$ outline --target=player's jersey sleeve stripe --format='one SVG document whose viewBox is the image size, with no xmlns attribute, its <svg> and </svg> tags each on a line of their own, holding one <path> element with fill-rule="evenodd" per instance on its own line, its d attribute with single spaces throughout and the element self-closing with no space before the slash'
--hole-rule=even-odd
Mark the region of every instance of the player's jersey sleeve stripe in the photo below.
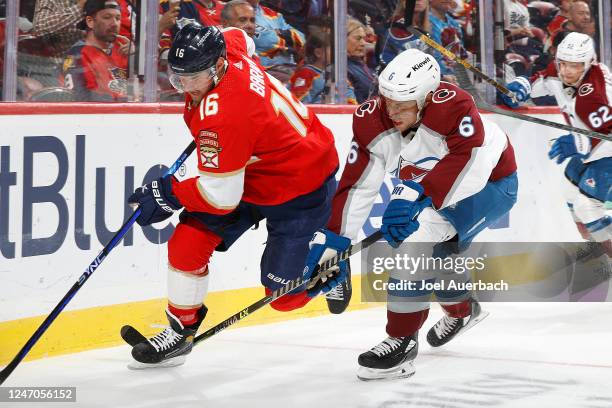
<svg viewBox="0 0 612 408">
<path fill-rule="evenodd" d="M 202 171 L 199 172 L 200 176 L 198 180 L 197 186 L 201 196 L 208 204 L 217 209 L 226 210 L 230 210 L 236 207 L 240 201 L 244 190 L 244 168 L 232 172 L 219 174 Z"/>
<path fill-rule="evenodd" d="M 179 182 L 173 182 L 172 192 L 187 211 L 194 212 L 203 212 L 222 215 L 231 212 L 239 203 L 243 193 L 244 185 L 244 168 L 234 172 L 216 174 L 200 171 L 200 177 L 195 177 Z"/>
</svg>

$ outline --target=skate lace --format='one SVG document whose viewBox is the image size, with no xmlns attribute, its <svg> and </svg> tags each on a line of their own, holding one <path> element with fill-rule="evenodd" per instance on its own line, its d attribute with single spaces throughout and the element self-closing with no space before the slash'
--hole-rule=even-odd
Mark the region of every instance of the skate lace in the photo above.
<svg viewBox="0 0 612 408">
<path fill-rule="evenodd" d="M 343 289 L 342 284 L 338 284 L 325 295 L 326 299 L 335 300 L 344 300 L 344 293 Z"/>
<path fill-rule="evenodd" d="M 372 348 L 370 351 L 379 356 L 390 353 L 398 348 L 402 343 L 402 338 L 389 337 L 383 341 L 379 344 Z"/>
<path fill-rule="evenodd" d="M 452 317 L 446 316 L 438 322 L 434 327 L 434 331 L 438 337 L 442 337 L 447 335 L 456 325 L 460 319 Z"/>
<path fill-rule="evenodd" d="M 157 352 L 161 350 L 165 350 L 175 345 L 183 336 L 179 334 L 169 327 L 165 328 L 166 329 L 149 340 L 150 344 L 154 347 Z"/>
</svg>

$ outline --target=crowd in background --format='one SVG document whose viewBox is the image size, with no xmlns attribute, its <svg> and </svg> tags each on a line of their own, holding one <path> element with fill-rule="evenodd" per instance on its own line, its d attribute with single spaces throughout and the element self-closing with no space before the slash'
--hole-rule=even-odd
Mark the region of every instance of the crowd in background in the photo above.
<svg viewBox="0 0 612 408">
<path fill-rule="evenodd" d="M 429 49 L 406 30 L 406 0 L 349 0 L 346 27 L 347 72 L 348 82 L 346 95 L 338 95 L 333 86 L 333 0 L 232 0 L 228 2 L 217 0 L 160 0 L 158 25 L 159 39 L 159 60 L 158 79 L 159 99 L 163 101 L 182 100 L 181 96 L 168 83 L 166 67 L 167 54 L 173 35 L 184 25 L 190 23 L 241 28 L 254 40 L 259 61 L 269 73 L 281 81 L 304 103 L 361 103 L 376 92 L 376 75 L 395 55 L 408 48 L 418 48 L 433 53 L 441 67 L 443 81 L 457 82 L 454 62 Z M 137 40 L 138 20 L 136 0 L 20 0 L 17 62 L 18 100 L 99 101 L 137 101 L 141 99 L 137 63 Z M 594 19 L 595 0 L 503 0 L 505 50 L 500 66 L 506 81 L 517 75 L 530 75 L 544 68 L 553 60 L 555 48 L 568 31 L 577 31 L 592 36 L 598 45 L 599 37 Z M 478 0 L 416 0 L 412 16 L 412 24 L 452 52 L 478 64 Z M 0 0 L 0 70 L 3 64 L 5 0 Z M 535 103 L 547 104 L 547 99 Z"/>
</svg>

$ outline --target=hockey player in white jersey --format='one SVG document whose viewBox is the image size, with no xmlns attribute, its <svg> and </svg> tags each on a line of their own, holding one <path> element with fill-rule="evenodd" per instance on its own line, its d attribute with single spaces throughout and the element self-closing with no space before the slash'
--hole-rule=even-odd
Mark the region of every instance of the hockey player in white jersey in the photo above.
<svg viewBox="0 0 612 408">
<path fill-rule="evenodd" d="M 470 94 L 451 84 L 440 81 L 440 69 L 434 57 L 415 48 L 400 53 L 379 76 L 379 97 L 365 102 L 354 113 L 352 151 L 348 158 L 333 203 L 331 220 L 313 238 L 304 277 L 310 278 L 317 264 L 346 249 L 357 236 L 370 212 L 386 172 L 402 180 L 395 188 L 383 216 L 381 231 L 391 246 L 397 248 L 403 241 L 440 243 L 456 241 L 460 249 L 466 248 L 477 234 L 509 211 L 516 201 L 518 183 L 513 149 L 507 137 L 496 124 L 482 119 Z M 386 339 L 360 356 L 358 377 L 363 380 L 408 377 L 415 372 L 413 364 L 418 348 L 418 331 L 427 318 L 432 291 L 409 290 L 397 291 L 388 290 Z M 429 330 L 426 340 L 433 346 L 441 346 L 485 316 L 469 291 L 443 291 L 435 291 L 446 315 Z M 391 270 L 389 281 L 414 280 L 414 276 L 405 270 Z"/>
<path fill-rule="evenodd" d="M 553 95 L 568 124 L 583 129 L 589 129 L 609 135 L 612 131 L 612 76 L 607 66 L 597 62 L 593 41 L 589 35 L 573 32 L 568 34 L 558 46 L 555 60 L 543 71 L 539 72 L 529 79 L 520 76 L 507 87 L 514 92 L 522 103 L 530 97 Z M 549 158 L 562 165 L 569 158 L 564 172 L 566 181 L 564 181 L 565 199 L 579 231 L 584 239 L 602 243 L 608 255 L 612 257 L 612 218 L 606 214 L 605 203 L 612 190 L 612 142 L 597 139 L 578 134 L 568 134 L 555 139 L 549 152 Z M 503 95 L 505 103 L 511 107 L 517 107 L 518 103 Z"/>
</svg>

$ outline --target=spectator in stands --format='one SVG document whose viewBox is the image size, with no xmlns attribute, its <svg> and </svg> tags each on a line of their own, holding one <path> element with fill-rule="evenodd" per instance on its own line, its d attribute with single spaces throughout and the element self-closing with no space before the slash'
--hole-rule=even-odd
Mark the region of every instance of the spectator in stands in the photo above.
<svg viewBox="0 0 612 408">
<path fill-rule="evenodd" d="M 83 31 L 77 28 L 77 24 L 83 19 L 83 10 L 86 0 L 39 0 L 36 4 L 34 15 L 33 28 L 33 32 L 38 36 L 43 36 L 48 43 L 51 44 L 56 52 L 56 56 L 62 56 L 74 43 L 83 38 Z"/>
<path fill-rule="evenodd" d="M 547 26 L 547 31 L 551 39 L 558 31 L 562 29 L 562 25 L 567 22 L 568 19 L 570 6 L 573 0 L 561 0 L 559 3 L 559 11 L 558 13 Z"/>
<path fill-rule="evenodd" d="M 504 0 L 504 27 L 507 36 L 510 40 L 515 41 L 521 39 L 523 39 L 534 36 L 530 28 L 530 18 L 528 9 L 520 0 Z"/>
<path fill-rule="evenodd" d="M 260 62 L 267 71 L 282 82 L 287 83 L 295 70 L 297 61 L 301 60 L 301 56 L 305 43 L 305 38 L 303 33 L 294 28 L 285 21 L 283 15 L 259 4 L 259 0 L 248 0 L 255 11 L 256 31 L 254 39 L 257 54 L 260 58 Z"/>
<path fill-rule="evenodd" d="M 307 26 L 312 18 L 320 16 L 327 11 L 327 0 L 266 0 L 265 2 L 266 6 L 282 14 L 287 23 L 301 32 L 306 33 L 307 31 Z"/>
<path fill-rule="evenodd" d="M 207 26 L 221 26 L 221 12 L 225 4 L 218 0 L 160 0 L 160 4 L 161 14 L 165 13 L 170 10 L 178 10 L 178 14 L 176 20 L 176 31 L 190 23 L 196 23 Z"/>
<path fill-rule="evenodd" d="M 570 4 L 568 16 L 568 21 L 563 25 L 563 29 L 569 31 L 573 31 L 589 35 L 589 36 L 594 37 L 595 33 L 595 29 L 594 24 L 591 18 L 591 13 L 589 3 L 583 0 L 576 0 Z"/>
<path fill-rule="evenodd" d="M 327 74 L 331 66 L 331 48 L 327 35 L 317 34 L 312 34 L 306 39 L 305 57 L 307 64 L 298 69 L 291 78 L 289 88 L 296 97 L 304 103 L 311 104 L 330 103 L 329 92 L 329 87 L 327 83 Z M 347 92 L 344 98 L 336 97 L 336 103 L 357 104 L 353 88 L 348 83 Z"/>
<path fill-rule="evenodd" d="M 75 42 L 83 38 L 83 32 L 75 26 L 82 19 L 85 0 L 37 0 L 33 15 L 33 26 L 30 32 L 34 37 L 27 41 L 33 47 L 19 47 L 18 62 L 18 75 L 39 81 L 44 86 L 59 86 L 60 82 L 58 76 L 65 53 Z"/>
<path fill-rule="evenodd" d="M 120 7 L 116 0 L 87 0 L 84 7 L 85 17 L 78 26 L 86 31 L 85 40 L 77 42 L 69 51 L 64 64 L 65 87 L 73 89 L 75 100 L 84 101 L 127 101 L 127 56 L 118 50 L 124 42 L 125 38 L 120 39 L 119 33 L 121 16 Z"/>
<path fill-rule="evenodd" d="M 366 26 L 372 27 L 373 31 L 377 37 L 381 37 L 388 26 L 389 20 L 397 6 L 398 2 L 404 2 L 407 0 L 348 0 L 348 14 L 359 21 Z"/>
<path fill-rule="evenodd" d="M 455 48 L 454 53 L 460 55 L 464 53 L 462 42 L 462 31 L 459 23 L 450 15 L 450 11 L 455 7 L 453 0 L 430 0 L 430 6 L 429 19 L 431 26 L 431 35 L 432 39 L 446 47 L 451 45 Z M 441 68 L 442 80 L 453 83 L 457 83 L 455 74 L 453 68 L 453 62 L 445 58 L 439 53 L 435 51 L 434 55 Z"/>
<path fill-rule="evenodd" d="M 405 1 L 400 0 L 390 20 L 389 27 L 379 39 L 379 46 L 377 47 L 380 51 L 378 59 L 379 66 L 376 71 L 380 72 L 397 55 L 406 49 L 417 48 L 423 51 L 429 52 L 426 45 L 415 37 L 405 29 Z M 429 8 L 429 0 L 416 0 L 413 17 L 412 25 L 428 33 L 431 31 L 428 12 Z"/>
<path fill-rule="evenodd" d="M 221 26 L 221 12 L 224 7 L 224 3 L 218 0 L 192 0 L 196 4 L 200 16 L 200 20 L 206 25 L 211 26 Z M 184 0 L 182 4 L 185 4 Z"/>
<path fill-rule="evenodd" d="M 516 75 L 524 75 L 529 76 L 532 74 L 531 63 L 541 57 L 543 53 L 545 38 L 545 34 L 542 30 L 532 27 L 530 23 L 530 15 L 527 7 L 519 0 L 504 0 L 504 29 L 506 40 L 506 60 L 509 60 L 508 55 L 513 54 L 524 62 L 521 64 L 514 64 L 513 67 Z M 538 32 L 538 36 L 534 35 L 534 31 Z"/>
<path fill-rule="evenodd" d="M 223 27 L 236 27 L 242 29 L 253 39 L 255 35 L 255 13 L 253 7 L 245 0 L 232 0 L 226 3 L 221 13 L 221 20 Z"/>
<path fill-rule="evenodd" d="M 366 46 L 366 30 L 364 25 L 359 21 L 353 18 L 349 18 L 347 24 L 347 42 L 346 46 L 348 57 L 347 70 L 348 78 L 354 89 L 356 97 L 358 103 L 362 103 L 369 98 L 370 92 L 373 88 L 375 76 L 373 71 L 369 68 L 365 62 Z"/>
</svg>

